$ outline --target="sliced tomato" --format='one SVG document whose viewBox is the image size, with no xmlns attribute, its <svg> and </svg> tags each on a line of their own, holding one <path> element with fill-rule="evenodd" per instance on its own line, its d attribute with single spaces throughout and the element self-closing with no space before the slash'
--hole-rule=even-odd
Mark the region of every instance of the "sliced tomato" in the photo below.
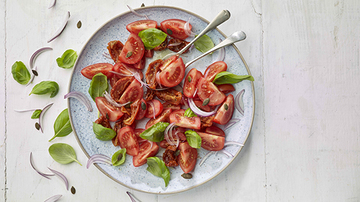
<svg viewBox="0 0 360 202">
<path fill-rule="evenodd" d="M 141 101 L 142 100 L 138 99 L 130 105 L 131 113 L 130 117 L 124 120 L 124 124 L 129 125 L 135 124 L 134 123 L 134 122 L 136 118 L 141 107 L 140 104 L 141 106 Z"/>
<path fill-rule="evenodd" d="M 225 137 L 224 136 L 220 136 L 212 134 L 200 132 L 197 132 L 199 136 L 200 136 L 202 140 L 201 147 L 207 150 L 212 151 L 218 151 L 223 149 L 225 141 Z"/>
<path fill-rule="evenodd" d="M 134 156 L 138 155 L 139 151 L 139 144 L 136 136 L 133 129 L 129 126 L 127 126 L 122 128 L 118 131 L 118 135 L 117 135 L 120 147 L 122 148 L 126 148 L 126 153 L 132 156 Z"/>
<path fill-rule="evenodd" d="M 167 102 L 171 104 L 178 105 L 181 103 L 182 99 L 182 93 L 174 89 L 170 88 L 165 90 L 157 91 L 154 92 L 157 97 L 161 100 Z"/>
<path fill-rule="evenodd" d="M 145 129 L 147 129 L 151 127 L 153 125 L 159 122 L 169 122 L 169 117 L 172 111 L 173 110 L 169 108 L 164 110 L 163 111 L 159 116 L 154 119 L 155 118 L 151 118 L 147 123 L 145 127 Z"/>
<path fill-rule="evenodd" d="M 136 117 L 136 120 L 140 120 L 143 119 L 147 111 L 147 108 L 148 106 L 145 100 L 143 99 L 141 99 L 141 101 L 139 111 Z"/>
<path fill-rule="evenodd" d="M 184 173 L 188 173 L 192 171 L 195 167 L 197 159 L 198 153 L 196 148 L 192 148 L 187 142 L 182 142 L 184 143 L 180 143 L 179 147 L 180 153 L 178 157 L 178 162 L 181 168 L 184 172 Z"/>
<path fill-rule="evenodd" d="M 235 89 L 233 85 L 231 84 L 220 84 L 222 85 L 217 85 L 217 87 L 219 90 L 225 94 L 235 91 Z"/>
<path fill-rule="evenodd" d="M 169 20 L 162 21 L 160 24 L 162 30 L 169 35 L 174 38 L 185 40 L 188 36 L 185 32 L 184 28 L 186 21 L 185 21 L 178 19 L 167 19 Z M 190 31 L 192 27 L 192 26 L 190 23 L 189 25 Z"/>
<path fill-rule="evenodd" d="M 99 73 L 103 73 L 105 75 L 109 78 L 112 74 L 110 71 L 112 71 L 114 67 L 113 66 L 112 64 L 108 63 L 95 63 L 97 64 L 93 64 L 86 67 L 81 70 L 81 74 L 87 78 L 90 79 L 92 79 L 93 76 Z"/>
<path fill-rule="evenodd" d="M 124 45 L 118 40 L 113 40 L 115 41 L 110 41 L 108 44 L 107 48 L 111 57 L 114 61 L 116 64 L 118 61 L 118 57 L 120 54 L 122 50 Z"/>
<path fill-rule="evenodd" d="M 169 43 L 167 47 L 169 49 L 174 52 L 178 52 L 184 48 L 187 44 L 188 44 L 190 43 L 183 40 L 177 39 L 170 39 Z M 190 48 L 186 49 L 183 53 L 187 53 L 189 49 Z"/>
<path fill-rule="evenodd" d="M 212 125 L 213 126 L 208 127 L 205 129 L 205 133 L 211 134 L 219 136 L 221 136 L 225 137 L 225 132 L 220 128 L 216 126 Z"/>
<path fill-rule="evenodd" d="M 140 82 L 135 79 L 134 79 L 126 89 L 122 95 L 119 100 L 119 103 L 123 104 L 129 102 L 134 102 L 137 100 L 142 98 L 144 91 L 143 93 L 143 89 L 140 83 Z"/>
<path fill-rule="evenodd" d="M 145 117 L 149 118 L 153 118 L 159 115 L 163 110 L 163 106 L 161 102 L 155 99 L 151 100 L 147 102 L 148 104 L 147 111 L 145 115 Z"/>
<path fill-rule="evenodd" d="M 198 82 L 201 77 L 203 77 L 202 73 L 201 72 L 194 68 L 189 71 L 184 80 L 183 91 L 183 93 L 186 97 L 193 98 L 194 96 L 197 85 Z"/>
<path fill-rule="evenodd" d="M 116 121 L 121 117 L 123 116 L 123 112 L 122 114 L 121 109 L 116 107 L 112 105 L 107 101 L 105 97 L 96 97 L 95 99 L 96 105 L 99 111 L 102 115 L 102 116 L 106 117 L 112 122 Z"/>
<path fill-rule="evenodd" d="M 181 57 L 177 56 L 173 56 L 164 61 L 164 62 L 160 68 L 161 70 L 158 77 L 156 77 L 156 81 L 163 86 L 169 87 L 173 87 L 177 85 L 181 82 L 185 75 L 185 66 Z"/>
<path fill-rule="evenodd" d="M 217 74 L 223 71 L 226 71 L 227 69 L 227 65 L 225 62 L 221 61 L 218 61 L 213 63 L 209 66 L 207 68 L 205 71 L 205 79 L 212 82 Z"/>
<path fill-rule="evenodd" d="M 150 88 L 155 89 L 156 89 L 157 84 L 156 79 L 156 75 L 159 70 L 159 69 L 163 62 L 161 59 L 159 59 L 150 63 L 146 71 L 145 76 L 146 81 Z"/>
<path fill-rule="evenodd" d="M 137 69 L 141 70 L 145 68 L 146 59 L 145 56 L 143 57 L 142 58 L 139 62 L 134 64 L 133 67 Z"/>
<path fill-rule="evenodd" d="M 177 110 L 181 109 L 181 106 L 179 105 L 175 105 L 168 102 L 164 102 L 163 105 L 164 110 L 168 108 L 172 109 L 173 110 Z"/>
<path fill-rule="evenodd" d="M 218 88 L 211 82 L 203 78 L 200 78 L 197 85 L 197 90 L 198 88 L 197 94 L 201 101 L 204 102 L 205 99 L 209 98 L 208 106 L 213 106 L 221 104 L 225 99 L 226 98 L 225 94 L 218 90 Z"/>
<path fill-rule="evenodd" d="M 147 140 L 140 137 L 140 135 L 144 130 L 145 132 L 145 129 L 139 128 L 135 128 L 134 131 L 136 137 L 137 137 L 140 147 L 143 142 L 147 141 Z"/>
<path fill-rule="evenodd" d="M 148 58 L 152 58 L 154 54 L 154 49 L 145 49 L 144 57 Z"/>
<path fill-rule="evenodd" d="M 140 37 L 135 34 L 130 34 L 130 35 L 125 44 L 119 56 L 119 60 L 127 64 L 134 64 L 139 62 L 143 56 L 144 54 L 145 49 L 143 43 L 140 38 Z"/>
<path fill-rule="evenodd" d="M 232 117 L 234 110 L 234 98 L 232 94 L 229 94 L 226 98 L 225 102 L 221 105 L 216 114 L 214 120 L 214 122 L 222 125 L 227 124 Z"/>
<path fill-rule="evenodd" d="M 135 78 L 131 76 L 127 76 L 127 77 L 122 78 L 118 80 L 117 81 L 113 86 L 110 92 L 111 97 L 118 103 L 123 93 L 126 89 L 132 82 L 134 79 Z"/>
<path fill-rule="evenodd" d="M 170 117 L 170 123 L 175 123 L 175 125 L 185 128 L 194 129 L 200 129 L 201 123 L 200 119 L 198 116 L 194 117 L 188 117 L 184 116 L 185 109 L 181 109 L 179 110 L 177 110 L 171 113 L 169 119 Z"/>
<path fill-rule="evenodd" d="M 210 112 L 211 110 L 210 106 L 208 105 L 206 105 L 204 106 L 202 101 L 198 100 L 194 100 L 195 105 L 202 110 L 206 112 Z"/>
<path fill-rule="evenodd" d="M 134 156 L 133 159 L 133 165 L 136 167 L 138 167 L 142 165 L 146 164 L 147 160 L 148 157 L 152 157 L 156 155 L 159 149 L 159 146 L 155 143 L 151 143 L 148 141 L 145 142 L 140 145 L 140 146 L 138 155 Z"/>
<path fill-rule="evenodd" d="M 138 20 L 140 21 L 135 21 L 131 23 L 129 23 L 126 27 L 126 29 L 130 32 L 136 34 L 137 36 L 139 32 L 146 29 L 152 28 L 156 28 L 157 26 L 157 22 L 153 20 Z"/>
</svg>

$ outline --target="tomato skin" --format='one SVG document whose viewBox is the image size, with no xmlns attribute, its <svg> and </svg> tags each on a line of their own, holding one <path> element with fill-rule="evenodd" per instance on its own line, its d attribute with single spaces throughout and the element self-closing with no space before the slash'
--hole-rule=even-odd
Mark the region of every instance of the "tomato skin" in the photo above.
<svg viewBox="0 0 360 202">
<path fill-rule="evenodd" d="M 147 160 L 148 157 L 152 157 L 156 155 L 159 149 L 159 146 L 155 143 L 154 142 L 151 148 L 151 142 L 145 141 L 147 142 L 142 143 L 139 148 L 139 154 L 133 157 L 133 163 L 134 167 L 138 167 L 142 165 L 146 164 Z"/>
<path fill-rule="evenodd" d="M 218 88 L 211 82 L 203 78 L 200 78 L 197 85 L 198 90 L 197 93 L 198 96 L 202 102 L 206 99 L 209 98 L 210 100 L 208 104 L 210 106 L 215 106 L 220 104 L 224 101 L 226 97 L 225 94 L 218 90 Z"/>
<path fill-rule="evenodd" d="M 108 71 L 112 71 L 114 67 L 113 66 L 112 64 L 108 63 L 95 63 L 97 64 L 93 64 L 86 67 L 81 70 L 81 74 L 85 77 L 89 79 L 92 79 L 93 76 L 99 73 L 103 73 L 105 75 L 109 78 L 112 74 L 112 73 Z"/>
<path fill-rule="evenodd" d="M 173 56 L 164 61 L 164 62 L 160 68 L 161 70 L 158 77 L 156 77 L 156 81 L 163 86 L 169 87 L 173 87 L 177 85 L 181 82 L 185 75 L 185 66 L 181 57 L 175 56 Z"/>
<path fill-rule="evenodd" d="M 175 105 L 179 105 L 181 103 L 182 99 L 182 93 L 174 89 L 171 88 L 169 89 L 159 91 L 155 91 L 154 94 L 161 100 L 169 103 Z"/>
<path fill-rule="evenodd" d="M 145 100 L 143 99 L 141 99 L 141 102 L 139 111 L 136 117 L 136 120 L 140 120 L 144 118 L 147 111 L 148 106 Z M 142 108 L 143 103 L 142 105 L 143 102 L 145 105 L 145 110 L 143 109 Z"/>
<path fill-rule="evenodd" d="M 119 60 L 124 63 L 129 64 L 134 64 L 139 62 L 142 58 L 144 54 L 145 49 L 143 43 L 140 38 L 140 37 L 135 34 L 130 34 L 130 35 L 125 44 L 119 56 Z"/>
<path fill-rule="evenodd" d="M 134 66 L 133 64 L 134 68 L 141 70 L 145 68 L 146 59 L 145 56 L 143 57 L 142 58 L 139 62 L 134 64 Z"/>
<path fill-rule="evenodd" d="M 123 114 L 120 109 L 112 105 L 107 101 L 105 97 L 96 97 L 95 100 L 97 107 L 100 113 L 105 117 L 109 117 L 109 121 L 113 122 L 118 120 L 119 119 L 123 116 Z"/>
<path fill-rule="evenodd" d="M 200 78 L 203 77 L 202 73 L 201 72 L 194 68 L 189 71 L 184 80 L 185 81 L 183 87 L 183 93 L 186 97 L 190 98 L 194 98 L 194 94 L 197 86 L 197 84 Z"/>
<path fill-rule="evenodd" d="M 223 71 L 226 71 L 227 69 L 227 64 L 224 62 L 222 61 L 218 61 L 213 63 L 209 66 L 207 68 L 205 71 L 205 79 L 211 82 L 212 82 L 217 74 Z"/>
<path fill-rule="evenodd" d="M 225 94 L 235 91 L 235 89 L 233 85 L 231 84 L 220 84 L 222 85 L 217 85 L 218 89 Z"/>
<path fill-rule="evenodd" d="M 128 24 L 126 27 L 127 30 L 131 33 L 138 35 L 139 32 L 146 29 L 152 28 L 156 28 L 157 26 L 157 22 L 153 20 L 139 20 Z"/>
<path fill-rule="evenodd" d="M 132 127 L 128 126 L 122 128 L 118 131 L 118 135 L 117 135 L 120 147 L 122 148 L 126 148 L 126 153 L 132 156 L 134 156 L 138 155 L 139 151 L 139 144 L 136 136 Z"/>
<path fill-rule="evenodd" d="M 221 105 L 216 114 L 214 120 L 214 122 L 219 124 L 223 125 L 227 124 L 232 117 L 234 110 L 234 98 L 232 94 L 229 94 L 226 99 L 224 103 Z M 225 105 L 227 105 L 227 109 L 226 111 Z"/>
<path fill-rule="evenodd" d="M 205 133 L 211 134 L 219 136 L 221 136 L 225 137 L 225 132 L 220 128 L 216 126 L 212 125 L 213 126 L 208 127 L 205 129 Z"/>
<path fill-rule="evenodd" d="M 155 99 L 152 100 L 147 102 L 148 104 L 147 111 L 145 115 L 145 117 L 150 118 L 154 118 L 154 108 L 155 110 L 155 117 L 159 115 L 163 110 L 163 106 L 161 102 Z"/>
<path fill-rule="evenodd" d="M 176 142 L 178 138 L 179 140 L 181 144 L 181 142 L 185 142 L 187 141 L 186 136 L 185 134 L 184 134 L 187 129 L 180 127 L 178 127 L 174 129 L 173 134 L 173 138 L 175 141 Z M 161 146 L 159 147 L 165 148 L 165 149 L 169 147 L 167 146 L 171 146 L 170 145 L 167 141 L 168 140 L 162 140 L 159 145 Z M 177 139 L 175 134 L 177 134 L 178 137 Z"/>
<path fill-rule="evenodd" d="M 194 129 L 200 129 L 201 125 L 201 122 L 199 117 L 198 116 L 194 117 L 185 117 L 184 114 L 185 110 L 183 109 L 179 109 L 181 110 L 177 110 L 171 113 L 169 119 L 170 117 L 170 123 L 175 123 L 175 125 L 185 128 Z"/>
<path fill-rule="evenodd" d="M 181 109 L 181 106 L 179 105 L 175 105 L 168 102 L 164 102 L 163 105 L 164 110 L 168 108 L 172 109 L 173 110 L 177 110 Z"/>
<path fill-rule="evenodd" d="M 178 157 L 178 162 L 181 168 L 184 172 L 184 173 L 188 173 L 192 171 L 195 167 L 197 159 L 198 153 L 196 148 L 192 148 L 187 142 L 182 142 L 184 143 L 180 143 L 179 147 L 180 153 Z"/>
<path fill-rule="evenodd" d="M 208 105 L 203 106 L 203 102 L 199 100 L 194 100 L 194 103 L 197 107 L 206 112 L 210 112 L 211 110 L 210 106 Z"/>
<path fill-rule="evenodd" d="M 223 149 L 225 141 L 225 137 L 202 132 L 197 132 L 199 136 L 200 136 L 202 140 L 201 147 L 207 150 L 212 151 L 219 151 Z"/>
<path fill-rule="evenodd" d="M 184 28 L 186 21 L 185 21 L 178 19 L 169 19 L 161 22 L 160 25 L 162 30 L 169 35 L 174 38 L 185 40 L 188 36 L 185 32 Z M 190 31 L 192 27 L 192 26 L 190 23 L 189 25 Z M 169 33 L 168 29 L 170 29 L 172 33 Z"/>
<path fill-rule="evenodd" d="M 148 121 L 145 127 L 145 129 L 147 129 L 151 127 L 153 125 L 159 122 L 169 122 L 169 120 L 168 120 L 170 115 L 172 111 L 173 110 L 169 108 L 164 110 L 163 111 L 158 117 L 155 118 L 157 119 L 152 118 Z"/>
<path fill-rule="evenodd" d="M 118 56 L 119 56 L 121 51 L 122 51 L 124 45 L 118 40 L 113 40 L 115 41 L 110 41 L 108 44 L 107 48 L 111 57 L 114 61 L 116 64 L 118 61 Z"/>
<path fill-rule="evenodd" d="M 145 49 L 144 57 L 148 58 L 152 58 L 154 54 L 154 49 Z"/>
<path fill-rule="evenodd" d="M 130 101 L 130 102 L 134 102 L 137 100 L 142 98 L 143 94 L 144 94 L 143 89 L 140 83 L 140 82 L 135 79 L 134 79 L 126 89 L 120 98 L 118 102 L 122 104 L 126 103 Z"/>
</svg>

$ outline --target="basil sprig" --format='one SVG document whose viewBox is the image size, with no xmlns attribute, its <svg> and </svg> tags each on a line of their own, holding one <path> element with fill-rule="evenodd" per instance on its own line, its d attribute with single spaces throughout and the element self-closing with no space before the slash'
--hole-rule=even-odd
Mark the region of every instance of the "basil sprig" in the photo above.
<svg viewBox="0 0 360 202">
<path fill-rule="evenodd" d="M 164 42 L 167 36 L 167 34 L 166 34 L 160 30 L 155 28 L 150 28 L 148 29 L 147 29 L 140 31 L 138 35 L 141 39 L 146 49 L 152 49 L 158 46 L 163 42 Z"/>
<path fill-rule="evenodd" d="M 213 81 L 214 84 L 232 84 L 240 82 L 244 80 L 247 80 L 254 81 L 254 78 L 250 75 L 236 75 L 232 73 L 225 71 L 218 73 L 215 77 Z"/>
<path fill-rule="evenodd" d="M 148 171 L 154 175 L 159 177 L 163 178 L 165 183 L 165 187 L 167 187 L 170 180 L 170 174 L 169 170 L 165 164 L 164 161 L 161 160 L 157 157 L 150 157 L 148 158 L 147 159 L 147 166 L 148 164 L 147 171 Z"/>
<path fill-rule="evenodd" d="M 73 67 L 75 63 L 78 56 L 76 52 L 77 51 L 71 50 L 73 49 L 68 49 L 63 53 L 61 57 L 57 58 L 56 61 L 59 67 L 61 67 L 65 69 L 68 69 Z"/>
<path fill-rule="evenodd" d="M 77 160 L 77 157 L 75 151 L 70 145 L 63 143 L 56 143 L 52 145 L 48 148 L 49 153 L 54 160 L 61 164 L 68 164 L 75 161 L 76 162 L 80 165 L 82 164 Z"/>
<path fill-rule="evenodd" d="M 59 114 L 54 123 L 54 130 L 55 134 L 49 141 L 49 142 L 53 140 L 54 138 L 59 137 L 63 137 L 68 135 L 72 132 L 72 128 L 70 122 L 68 111 L 68 109 L 66 108 Z"/>
<path fill-rule="evenodd" d="M 196 148 L 200 148 L 201 146 L 202 139 L 201 138 L 195 131 L 191 130 L 187 130 L 185 133 L 187 141 L 191 147 Z"/>
<path fill-rule="evenodd" d="M 91 81 L 89 89 L 89 93 L 90 95 L 93 99 L 95 102 L 95 98 L 98 97 L 102 97 L 104 92 L 108 89 L 108 85 L 107 76 L 101 73 L 97 73 L 99 74 L 94 75 Z"/>
<path fill-rule="evenodd" d="M 34 94 L 38 95 L 42 95 L 50 93 L 50 98 L 52 98 L 56 96 L 59 90 L 59 85 L 54 81 L 43 81 L 35 85 L 29 95 Z"/>
<path fill-rule="evenodd" d="M 30 81 L 31 77 L 31 76 L 29 72 L 24 63 L 20 61 L 16 61 L 12 66 L 12 73 L 14 80 L 18 82 L 20 84 L 24 85 L 28 83 Z"/>
<path fill-rule="evenodd" d="M 159 142 L 163 140 L 164 138 L 164 132 L 166 128 L 169 124 L 170 123 L 164 122 L 159 122 L 155 124 L 141 133 L 140 136 L 141 138 L 149 140 L 153 142 Z"/>
<path fill-rule="evenodd" d="M 116 132 L 112 129 L 105 127 L 100 124 L 98 124 L 94 122 L 93 125 L 93 132 L 94 132 L 97 139 L 105 141 L 113 139 L 116 135 Z"/>
</svg>

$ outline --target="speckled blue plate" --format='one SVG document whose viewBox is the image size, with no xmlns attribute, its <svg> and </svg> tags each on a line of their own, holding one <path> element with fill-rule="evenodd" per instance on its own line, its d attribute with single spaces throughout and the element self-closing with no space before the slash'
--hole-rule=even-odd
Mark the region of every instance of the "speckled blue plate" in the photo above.
<svg viewBox="0 0 360 202">
<path fill-rule="evenodd" d="M 83 48 L 76 62 L 70 82 L 69 92 L 74 91 L 79 91 L 87 95 L 92 104 L 93 112 L 89 112 L 78 100 L 72 98 L 68 100 L 68 105 L 72 127 L 76 135 L 78 141 L 85 154 L 89 157 L 95 154 L 104 154 L 111 157 L 120 147 L 114 147 L 111 141 L 101 141 L 95 138 L 92 128 L 92 123 L 98 118 L 98 111 L 88 92 L 90 80 L 82 76 L 80 72 L 83 68 L 94 63 L 107 62 L 112 62 L 102 55 L 107 51 L 107 42 L 114 40 L 119 40 L 124 43 L 127 39 L 130 33 L 125 28 L 128 23 L 141 19 L 130 12 L 126 12 L 112 19 L 101 27 L 88 41 Z M 146 171 L 147 164 L 140 167 L 135 168 L 132 163 L 132 156 L 127 156 L 126 162 L 122 166 L 116 167 L 100 164 L 95 166 L 109 177 L 119 183 L 129 188 L 149 193 L 164 194 L 176 193 L 191 189 L 211 180 L 225 169 L 234 160 L 241 150 L 241 146 L 228 146 L 224 149 L 236 157 L 230 158 L 223 154 L 212 155 L 199 167 L 199 162 L 209 152 L 201 148 L 198 151 L 198 159 L 197 164 L 194 170 L 192 179 L 185 179 L 181 177 L 182 171 L 180 167 L 174 168 L 169 168 L 171 175 L 171 180 L 166 188 L 162 178 L 157 177 Z M 243 97 L 245 115 L 241 115 L 236 109 L 232 118 L 239 118 L 240 121 L 225 131 L 226 135 L 226 141 L 233 141 L 245 143 L 253 124 L 255 102 L 253 82 L 247 81 L 243 81 L 234 85 L 236 92 L 232 92 L 234 96 L 245 88 L 245 93 Z M 193 13 L 178 8 L 162 6 L 155 6 L 142 8 L 135 10 L 139 13 L 148 15 L 150 19 L 155 20 L 159 23 L 164 20 L 172 18 L 182 19 L 186 21 L 190 19 L 192 26 L 192 32 L 199 33 L 206 27 L 209 22 Z M 227 63 L 229 71 L 239 75 L 248 75 L 250 72 L 238 49 L 234 46 L 229 46 L 225 48 L 226 52 L 225 62 Z M 196 68 L 202 72 L 212 63 L 213 59 L 217 57 L 218 52 L 215 52 L 211 55 L 207 56 L 191 65 L 187 70 L 188 71 L 192 68 Z M 207 35 L 217 44 L 227 37 L 218 30 L 212 30 Z M 182 57 L 185 63 L 201 54 L 198 50 L 194 49 L 189 53 L 185 54 Z M 165 53 L 157 53 L 152 59 L 148 59 L 147 64 L 153 60 L 160 58 Z M 147 120 L 143 120 L 143 122 L 138 123 L 136 127 L 143 128 Z M 159 150 L 158 157 L 162 154 L 163 150 Z M 224 23 L 230 23 L 231 19 Z"/>
</svg>

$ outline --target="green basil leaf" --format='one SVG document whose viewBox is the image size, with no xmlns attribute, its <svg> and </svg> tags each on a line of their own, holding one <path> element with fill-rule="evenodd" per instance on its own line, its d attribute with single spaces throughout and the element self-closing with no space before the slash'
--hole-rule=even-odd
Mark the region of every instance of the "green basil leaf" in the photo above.
<svg viewBox="0 0 360 202">
<path fill-rule="evenodd" d="M 19 61 L 16 61 L 12 66 L 12 73 L 14 80 L 18 82 L 20 84 L 24 85 L 28 83 L 30 81 L 31 77 L 30 73 L 23 62 Z"/>
<path fill-rule="evenodd" d="M 158 46 L 163 42 L 164 42 L 167 36 L 167 34 L 166 34 L 160 30 L 155 28 L 150 28 L 139 32 L 138 36 L 141 38 L 146 49 L 152 49 Z"/>
<path fill-rule="evenodd" d="M 185 116 L 190 117 L 188 118 L 192 117 L 196 117 L 197 115 L 190 109 L 192 108 L 189 108 L 185 110 L 184 115 Z"/>
<path fill-rule="evenodd" d="M 42 95 L 50 93 L 50 98 L 55 97 L 57 94 L 59 90 L 59 85 L 54 81 L 43 81 L 35 85 L 29 95 L 34 94 L 38 95 Z"/>
<path fill-rule="evenodd" d="M 126 148 L 122 148 L 124 149 L 121 149 L 114 153 L 111 160 L 113 166 L 117 166 L 121 165 L 125 162 L 126 158 Z"/>
<path fill-rule="evenodd" d="M 191 147 L 196 148 L 200 148 L 201 146 L 202 139 L 201 138 L 195 131 L 191 130 L 187 130 L 185 133 L 187 141 Z"/>
<path fill-rule="evenodd" d="M 95 75 L 94 75 L 90 84 L 89 91 L 90 96 L 94 99 L 94 102 L 96 97 L 102 97 L 104 92 L 108 89 L 108 83 L 107 78 L 104 74 L 100 73 L 99 73 Z"/>
<path fill-rule="evenodd" d="M 159 142 L 163 140 L 164 138 L 164 132 L 166 128 L 169 124 L 170 123 L 164 122 L 159 122 L 155 124 L 141 133 L 140 136 L 141 138 L 149 140 L 153 142 Z"/>
<path fill-rule="evenodd" d="M 61 57 L 57 58 L 56 61 L 59 67 L 61 67 L 67 69 L 72 68 L 74 65 L 78 56 L 76 52 L 77 51 L 71 50 L 73 49 L 68 49 L 63 53 Z"/>
<path fill-rule="evenodd" d="M 76 162 L 80 165 L 82 164 L 77 160 L 77 157 L 75 151 L 70 145 L 63 143 L 56 143 L 52 145 L 48 148 L 49 153 L 54 160 L 61 164 L 68 164 L 75 161 Z"/>
<path fill-rule="evenodd" d="M 111 140 L 116 136 L 116 132 L 112 129 L 105 127 L 100 124 L 98 124 L 94 122 L 93 125 L 93 132 L 94 132 L 97 139 L 105 141 L 110 140 Z"/>
<path fill-rule="evenodd" d="M 148 164 L 147 171 L 148 171 L 154 175 L 159 177 L 163 178 L 165 183 L 165 187 L 167 187 L 170 180 L 170 174 L 169 170 L 165 164 L 164 161 L 161 160 L 157 157 L 150 157 L 148 158 L 147 159 L 147 166 Z"/>
<path fill-rule="evenodd" d="M 232 73 L 225 71 L 218 73 L 215 77 L 213 81 L 214 84 L 232 84 L 240 82 L 244 80 L 247 80 L 254 81 L 254 78 L 250 75 L 236 75 Z"/>
<path fill-rule="evenodd" d="M 31 119 L 35 119 L 39 118 L 42 111 L 41 109 L 38 109 L 34 111 L 31 117 Z"/>
<path fill-rule="evenodd" d="M 214 44 L 210 37 L 206 35 L 204 35 L 198 39 L 194 44 L 195 48 L 204 53 L 208 51 L 209 50 L 214 47 Z"/>
<path fill-rule="evenodd" d="M 55 134 L 49 141 L 49 142 L 53 140 L 54 138 L 59 137 L 63 137 L 68 135 L 72 132 L 72 128 L 70 122 L 68 111 L 68 109 L 66 108 L 59 114 L 54 123 L 54 130 Z"/>
</svg>

